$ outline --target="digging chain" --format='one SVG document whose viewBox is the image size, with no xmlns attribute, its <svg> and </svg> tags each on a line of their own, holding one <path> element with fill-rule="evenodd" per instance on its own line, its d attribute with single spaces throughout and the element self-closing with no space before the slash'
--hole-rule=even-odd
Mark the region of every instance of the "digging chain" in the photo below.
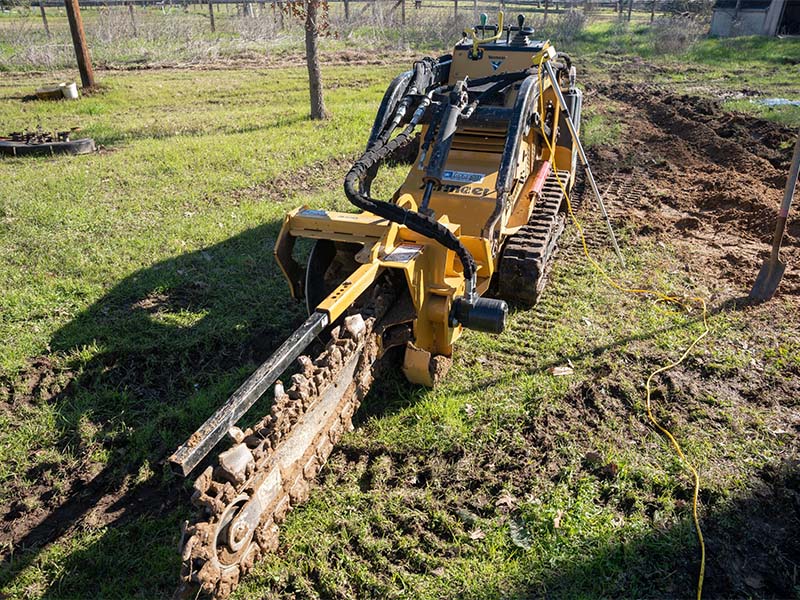
<svg viewBox="0 0 800 600">
<path fill-rule="evenodd" d="M 372 367 L 378 356 L 379 344 L 373 330 L 391 302 L 388 295 L 375 288 L 368 308 L 345 318 L 343 325 L 332 329 L 329 343 L 317 358 L 299 357 L 301 371 L 292 376 L 290 386 L 284 391 L 280 383 L 276 384 L 275 400 L 270 413 L 254 426 L 243 431 L 235 429 L 230 432 L 237 444 L 221 454 L 216 466 L 209 466 L 195 481 L 192 501 L 200 510 L 194 523 L 186 526 L 182 540 L 182 559 L 181 582 L 175 597 L 195 597 L 198 592 L 217 599 L 228 598 L 240 580 L 264 554 L 275 550 L 278 545 L 278 527 L 290 509 L 307 500 L 311 483 L 343 433 L 352 429 L 352 417 L 372 384 Z M 253 527 L 247 527 L 246 515 L 251 515 Z M 316 413 L 325 415 L 318 419 Z"/>
</svg>

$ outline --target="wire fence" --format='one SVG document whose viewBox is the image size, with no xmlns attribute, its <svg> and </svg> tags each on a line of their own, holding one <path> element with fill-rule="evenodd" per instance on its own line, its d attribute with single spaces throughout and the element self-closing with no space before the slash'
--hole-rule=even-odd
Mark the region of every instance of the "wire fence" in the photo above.
<svg viewBox="0 0 800 600">
<path fill-rule="evenodd" d="M 205 0 L 201 3 L 175 0 L 80 0 L 86 32 L 94 63 L 101 66 L 169 65 L 255 58 L 301 51 L 303 46 L 304 24 L 290 13 L 290 3 L 282 0 L 258 0 L 251 2 L 228 0 Z M 326 10 L 329 23 L 326 51 L 445 50 L 477 21 L 480 13 L 496 14 L 498 10 L 505 10 L 508 16 L 522 12 L 540 36 L 561 43 L 570 42 L 592 21 L 648 23 L 662 15 L 698 12 L 703 2 L 671 0 L 511 0 L 488 2 L 484 0 L 329 0 Z M 8 7 L 9 0 L 0 0 L 7 3 L 4 13 L 0 14 L 0 70 L 71 68 L 75 59 L 62 0 L 33 0 Z M 672 28 L 679 34 L 685 27 L 679 24 Z"/>
</svg>

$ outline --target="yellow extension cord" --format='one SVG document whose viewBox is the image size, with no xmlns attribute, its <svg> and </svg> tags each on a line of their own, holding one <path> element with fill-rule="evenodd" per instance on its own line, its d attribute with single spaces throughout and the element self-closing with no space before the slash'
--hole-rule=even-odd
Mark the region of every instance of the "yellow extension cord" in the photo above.
<svg viewBox="0 0 800 600">
<path fill-rule="evenodd" d="M 657 301 L 681 306 L 688 312 L 691 308 L 691 303 L 699 303 L 702 308 L 703 331 L 695 338 L 678 359 L 651 372 L 646 381 L 646 410 L 648 419 L 659 431 L 667 437 L 675 451 L 692 475 L 694 481 L 693 502 L 693 518 L 701 553 L 700 569 L 697 586 L 697 600 L 701 600 L 705 569 L 705 544 L 698 516 L 698 500 L 700 485 L 700 478 L 698 472 L 685 456 L 680 445 L 672 433 L 657 421 L 652 411 L 652 384 L 655 377 L 681 364 L 702 339 L 709 334 L 707 302 L 703 297 L 683 297 L 671 296 L 655 290 L 629 288 L 616 282 L 590 255 L 583 230 L 573 211 L 568 192 L 556 168 L 553 171 L 566 200 L 569 215 L 580 236 L 584 255 L 597 272 L 614 288 L 622 292 L 655 297 Z M 543 54 L 539 57 L 538 70 L 540 114 L 544 115 L 544 86 L 542 78 L 543 64 L 547 57 Z M 550 152 L 551 158 L 555 156 L 554 141 L 549 140 L 544 128 L 544 118 L 541 122 L 542 134 Z M 554 122 L 553 135 L 555 139 L 556 130 Z"/>
</svg>

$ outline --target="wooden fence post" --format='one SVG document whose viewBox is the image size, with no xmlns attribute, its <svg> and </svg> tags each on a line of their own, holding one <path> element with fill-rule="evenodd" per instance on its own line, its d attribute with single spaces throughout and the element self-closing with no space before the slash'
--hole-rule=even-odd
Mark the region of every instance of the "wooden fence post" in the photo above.
<svg viewBox="0 0 800 600">
<path fill-rule="evenodd" d="M 215 22 L 214 9 L 213 4 L 211 0 L 209 0 L 208 5 L 209 14 L 211 31 L 213 34 L 215 31 Z"/>
<path fill-rule="evenodd" d="M 454 0 L 454 21 L 456 21 L 458 17 L 458 0 Z"/>
<path fill-rule="evenodd" d="M 344 0 L 344 6 L 345 20 L 349 22 L 350 17 L 349 2 L 349 0 Z"/>
<path fill-rule="evenodd" d="M 69 22 L 77 63 L 81 78 L 83 89 L 89 89 L 95 86 L 94 74 L 91 63 L 91 59 L 85 36 L 78 0 L 65 0 L 65 6 Z"/>
<path fill-rule="evenodd" d="M 39 6 L 42 19 L 45 32 L 48 39 L 51 39 L 51 32 L 50 32 L 46 15 L 44 4 L 44 0 L 39 0 Z"/>
</svg>

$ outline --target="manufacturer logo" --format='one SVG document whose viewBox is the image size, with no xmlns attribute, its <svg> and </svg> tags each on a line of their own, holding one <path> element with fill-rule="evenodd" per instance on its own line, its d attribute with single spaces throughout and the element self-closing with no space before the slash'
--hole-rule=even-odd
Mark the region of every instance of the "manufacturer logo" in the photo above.
<svg viewBox="0 0 800 600">
<path fill-rule="evenodd" d="M 445 184 L 434 185 L 433 191 L 439 191 L 451 194 L 468 195 L 479 197 L 486 197 L 494 193 L 494 189 L 457 184 L 453 185 Z M 425 188 L 424 182 L 420 187 L 421 190 Z"/>
<path fill-rule="evenodd" d="M 503 61 L 504 60 L 491 60 L 490 63 L 493 71 L 495 71 L 499 68 Z"/>
</svg>

